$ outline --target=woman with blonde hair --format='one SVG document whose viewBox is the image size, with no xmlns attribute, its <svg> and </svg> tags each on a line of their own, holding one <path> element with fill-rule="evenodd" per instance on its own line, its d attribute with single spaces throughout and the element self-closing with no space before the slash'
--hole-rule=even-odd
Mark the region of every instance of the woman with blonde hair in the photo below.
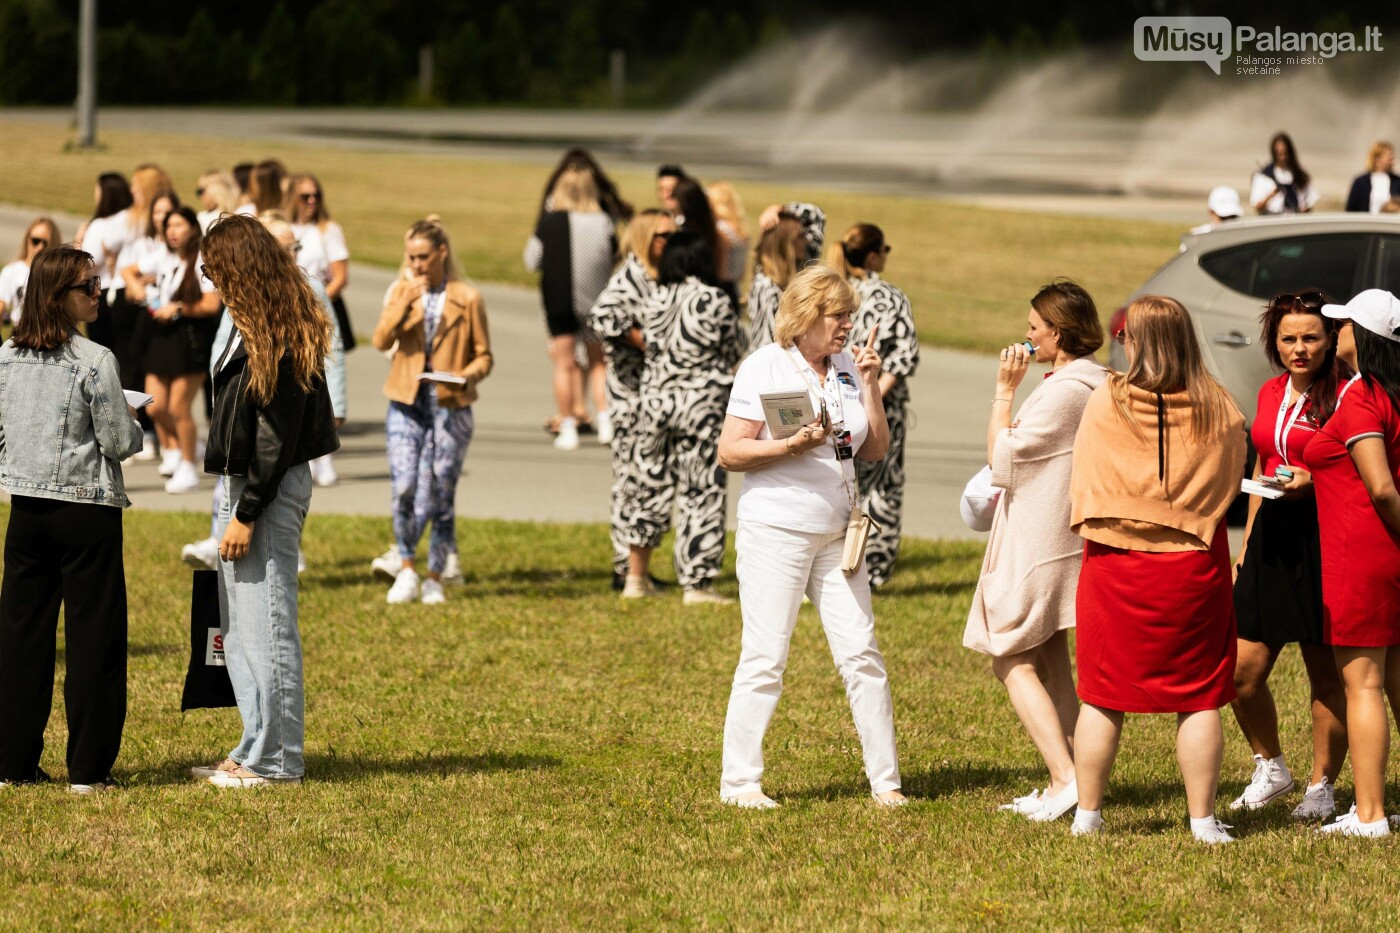
<svg viewBox="0 0 1400 933">
<path fill-rule="evenodd" d="M 828 249 L 828 264 L 845 276 L 856 292 L 860 303 L 851 340 L 862 344 L 874 333 L 878 333 L 876 349 L 883 363 L 879 386 L 891 435 L 890 450 L 880 462 L 858 461 L 862 508 L 876 520 L 880 530 L 873 534 L 865 552 L 872 588 L 878 588 L 889 580 L 900 547 L 904 482 L 904 447 L 907 430 L 908 382 L 919 365 L 919 347 L 910 302 L 904 293 L 881 277 L 891 250 L 882 230 L 873 224 L 856 224 Z"/>
<path fill-rule="evenodd" d="M 741 654 L 733 681 L 725 723 L 720 793 L 722 802 L 745 808 L 770 809 L 778 804 L 762 790 L 764 735 L 778 704 L 791 636 L 805 594 L 817 610 L 846 690 L 862 751 L 871 793 L 882 806 L 904 804 L 896 750 L 892 701 L 883 657 L 876 641 L 868 576 L 863 561 L 847 555 L 848 524 L 856 507 L 854 458 L 877 460 L 886 454 L 889 436 L 877 385 L 882 362 L 871 345 L 848 346 L 858 299 L 845 278 L 830 268 L 814 266 L 796 275 L 783 294 L 776 321 L 775 340 L 746 357 L 735 378 L 718 447 L 720 466 L 745 474 L 738 509 L 737 564 L 742 622 Z M 816 419 L 786 436 L 774 435 L 761 396 L 776 392 L 805 394 Z"/>
<path fill-rule="evenodd" d="M 1350 187 L 1345 207 L 1347 212 L 1359 212 L 1382 213 L 1386 204 L 1396 197 L 1400 197 L 1400 175 L 1395 174 L 1395 152 L 1391 143 L 1384 141 L 1376 141 L 1370 147 L 1367 158 L 1366 171 L 1355 178 Z"/>
<path fill-rule="evenodd" d="M 623 235 L 627 256 L 591 309 L 589 324 L 602 340 L 607 362 L 608 413 L 613 433 L 611 441 L 613 480 L 611 488 L 611 538 L 613 549 L 613 587 L 622 590 L 628 567 L 629 548 L 624 537 L 629 519 L 624 508 L 624 483 L 633 460 L 641 380 L 645 362 L 644 320 L 646 304 L 658 288 L 659 264 L 665 245 L 675 230 L 674 218 L 667 210 L 649 209 L 636 214 Z"/>
<path fill-rule="evenodd" d="M 393 494 L 393 527 L 400 560 L 386 602 L 399 605 L 418 599 L 429 605 L 445 602 L 442 580 L 450 557 L 458 551 L 455 534 L 455 491 L 474 428 L 473 404 L 477 399 L 477 386 L 492 370 L 492 358 L 484 303 L 478 290 L 460 278 L 453 262 L 449 237 L 439 218 L 431 216 L 414 224 L 405 234 L 405 275 L 391 286 L 371 341 L 378 350 L 392 353 L 389 376 L 383 389 L 390 402 L 386 418 L 386 442 Z M 431 522 L 427 579 L 421 582 L 415 568 L 416 545 Z"/>
<path fill-rule="evenodd" d="M 217 169 L 210 169 L 199 176 L 196 188 L 196 195 L 203 209 L 197 215 L 202 233 L 207 233 L 209 226 L 224 213 L 232 213 L 236 211 L 241 196 L 241 192 L 234 178 L 227 172 Z"/>
<path fill-rule="evenodd" d="M 14 260 L 0 269 L 0 323 L 17 323 L 21 315 L 24 290 L 33 260 L 42 250 L 63 244 L 56 222 L 43 216 L 33 219 L 22 236 L 19 249 Z"/>
<path fill-rule="evenodd" d="M 737 288 L 744 275 L 750 244 L 750 235 L 742 199 L 730 182 L 718 181 L 704 188 L 713 211 L 720 239 L 719 264 L 718 274 L 722 285 L 737 302 Z"/>
<path fill-rule="evenodd" d="M 749 319 L 748 345 L 751 351 L 771 343 L 774 338 L 774 321 L 784 288 L 794 275 L 821 256 L 824 240 L 825 216 L 821 209 L 811 204 L 795 202 L 784 205 L 770 205 L 760 217 L 761 236 L 755 254 L 755 267 L 747 304 Z"/>
<path fill-rule="evenodd" d="M 1118 748 L 1125 713 L 1171 713 L 1177 716 L 1177 756 L 1184 778 L 1193 837 L 1206 844 L 1230 843 L 1229 827 L 1214 818 L 1223 746 L 1220 708 L 1233 700 L 1236 649 L 1231 566 L 1224 514 L 1238 492 L 1245 460 L 1244 418 L 1227 392 L 1207 371 L 1190 315 L 1176 299 L 1148 294 L 1130 303 L 1121 335 L 1129 365 L 1126 373 L 1113 375 L 1091 395 L 1075 439 L 1071 485 L 1071 526 L 1086 542 L 1076 601 L 1078 692 L 1083 703 L 1073 739 L 1078 806 L 1072 831 L 1076 836 L 1102 831 L 1101 803 Z"/>
<path fill-rule="evenodd" d="M 203 273 L 224 297 L 235 332 L 215 367 L 213 408 L 204 471 L 220 475 L 227 488 L 219 514 L 220 591 L 226 612 L 225 658 L 244 729 L 239 743 L 222 763 L 197 772 L 219 787 L 300 784 L 304 773 L 304 684 L 298 622 L 297 550 L 313 488 L 307 462 L 339 447 L 325 374 L 325 361 L 331 350 L 331 325 L 317 297 L 292 256 L 256 218 L 238 214 L 216 220 L 203 242 Z"/>
<path fill-rule="evenodd" d="M 566 165 L 557 175 L 535 229 L 524 248 L 523 261 L 528 270 L 541 272 L 540 283 L 548 333 L 556 412 L 557 436 L 554 443 L 558 450 L 576 450 L 581 426 L 586 422 L 586 398 L 578 376 L 577 355 L 582 354 L 586 362 L 586 380 L 597 410 L 599 441 L 611 442 L 612 430 L 607 412 L 606 371 L 601 343 L 585 320 L 612 273 L 616 244 L 614 218 L 601 207 L 599 187 L 591 166 L 581 163 Z"/>
</svg>

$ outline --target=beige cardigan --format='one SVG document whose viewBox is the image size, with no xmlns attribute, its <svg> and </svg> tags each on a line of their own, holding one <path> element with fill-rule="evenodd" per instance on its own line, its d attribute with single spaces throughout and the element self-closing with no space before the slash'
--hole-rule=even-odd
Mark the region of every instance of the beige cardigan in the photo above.
<svg viewBox="0 0 1400 933">
<path fill-rule="evenodd" d="M 998 502 L 981 573 L 964 633 L 964 647 L 997 657 L 1025 652 L 1045 643 L 1055 632 L 1075 626 L 1075 601 L 1084 541 L 1070 529 L 1070 483 L 1073 446 L 1081 416 L 1094 390 L 1105 382 L 1108 371 L 1088 356 L 1069 363 L 1038 385 L 1018 412 L 1012 426 L 997 438 L 992 464 L 993 484 L 1004 490 Z"/>
</svg>

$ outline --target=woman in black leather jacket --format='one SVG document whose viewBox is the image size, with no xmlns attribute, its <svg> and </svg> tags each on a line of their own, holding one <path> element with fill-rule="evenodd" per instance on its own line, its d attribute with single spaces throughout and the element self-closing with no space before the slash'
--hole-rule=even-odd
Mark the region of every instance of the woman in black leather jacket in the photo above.
<svg viewBox="0 0 1400 933">
<path fill-rule="evenodd" d="M 244 728 L 240 743 L 221 764 L 193 771 L 218 786 L 245 787 L 271 783 L 300 783 L 304 773 L 304 693 L 297 616 L 297 547 L 313 487 L 307 462 L 339 448 L 323 365 L 331 345 L 331 323 L 294 259 L 254 217 L 233 214 L 213 223 L 204 241 L 202 273 L 220 288 L 236 330 L 215 370 L 213 408 L 204 471 L 221 475 L 228 488 L 218 518 L 220 533 L 220 586 L 227 605 L 225 657 Z"/>
</svg>

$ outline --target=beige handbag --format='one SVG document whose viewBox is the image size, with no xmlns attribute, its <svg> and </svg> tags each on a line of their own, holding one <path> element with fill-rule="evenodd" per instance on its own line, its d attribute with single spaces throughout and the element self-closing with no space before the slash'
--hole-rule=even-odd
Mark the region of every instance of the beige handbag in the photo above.
<svg viewBox="0 0 1400 933">
<path fill-rule="evenodd" d="M 841 566 L 842 572 L 847 576 L 853 576 L 863 564 L 865 550 L 872 531 L 882 530 L 878 524 L 856 504 L 852 509 L 846 533 Z"/>
</svg>

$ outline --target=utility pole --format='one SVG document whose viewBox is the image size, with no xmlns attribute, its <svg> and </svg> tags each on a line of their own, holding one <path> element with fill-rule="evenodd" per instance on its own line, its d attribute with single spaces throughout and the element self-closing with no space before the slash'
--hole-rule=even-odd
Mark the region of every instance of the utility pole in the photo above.
<svg viewBox="0 0 1400 933">
<path fill-rule="evenodd" d="M 89 148 L 96 146 L 96 105 L 97 101 L 96 66 L 96 0 L 80 0 L 79 13 L 79 64 L 77 106 L 78 147 Z"/>
</svg>

